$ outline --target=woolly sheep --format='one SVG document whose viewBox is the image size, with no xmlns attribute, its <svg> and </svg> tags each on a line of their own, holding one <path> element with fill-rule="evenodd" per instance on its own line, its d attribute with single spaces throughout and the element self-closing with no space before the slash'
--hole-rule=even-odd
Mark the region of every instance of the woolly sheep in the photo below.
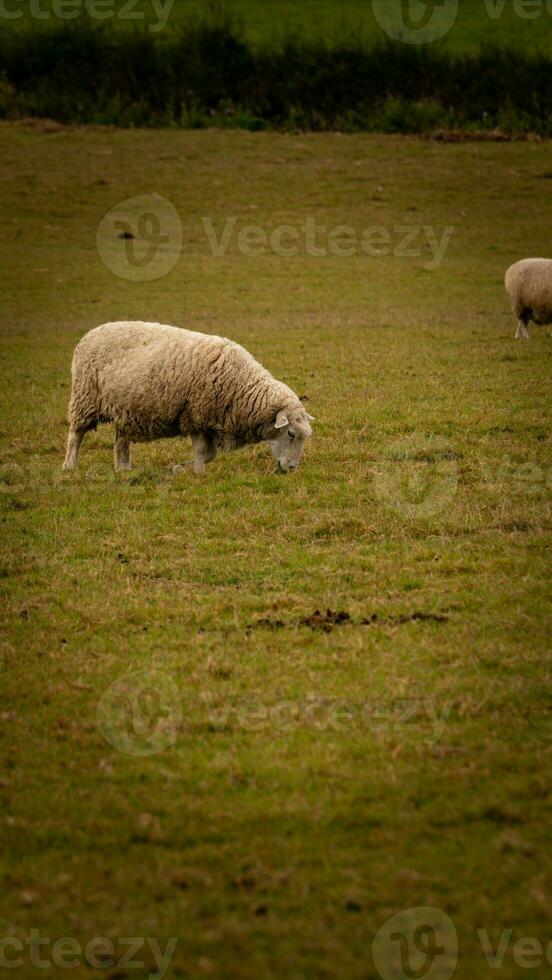
<svg viewBox="0 0 552 980">
<path fill-rule="evenodd" d="M 509 267 L 505 275 L 505 287 L 511 302 L 513 311 L 519 321 L 515 336 L 517 338 L 529 339 L 527 324 L 531 319 L 537 326 L 552 323 L 552 260 L 541 258 L 529 258 L 517 262 Z"/>
<path fill-rule="evenodd" d="M 298 466 L 306 440 L 312 435 L 309 416 L 296 394 L 286 385 L 272 377 L 244 348 L 228 339 L 161 324 L 135 321 L 107 323 L 89 331 L 76 346 L 72 364 L 72 390 L 69 408 L 69 431 L 64 469 L 72 469 L 76 464 L 81 442 L 86 432 L 105 422 L 115 422 L 115 470 L 131 469 L 130 444 L 179 435 L 191 435 L 194 459 L 185 465 L 200 474 L 220 450 L 229 450 L 264 440 L 268 442 L 281 472 L 293 471 Z"/>
</svg>

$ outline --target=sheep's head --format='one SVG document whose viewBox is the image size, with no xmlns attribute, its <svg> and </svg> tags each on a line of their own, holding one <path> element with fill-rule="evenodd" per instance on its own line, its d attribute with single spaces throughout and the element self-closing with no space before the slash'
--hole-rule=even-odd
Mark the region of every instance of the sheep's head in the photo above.
<svg viewBox="0 0 552 980">
<path fill-rule="evenodd" d="M 278 471 L 284 473 L 293 471 L 298 468 L 306 440 L 310 438 L 312 434 L 310 422 L 314 420 L 312 416 L 307 413 L 302 409 L 296 410 L 282 410 L 277 413 L 267 439 L 274 457 L 278 464 Z"/>
</svg>

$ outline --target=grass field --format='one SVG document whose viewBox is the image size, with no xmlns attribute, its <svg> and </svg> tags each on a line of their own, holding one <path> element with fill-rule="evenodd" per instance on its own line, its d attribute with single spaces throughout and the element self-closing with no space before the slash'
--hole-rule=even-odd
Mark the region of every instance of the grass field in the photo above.
<svg viewBox="0 0 552 980">
<path fill-rule="evenodd" d="M 44 129 L 0 126 L 2 277 L 1 491 L 3 550 L 1 842 L 2 852 L 1 935 L 24 941 L 39 929 L 46 958 L 58 937 L 111 939 L 117 954 L 100 976 L 146 978 L 151 967 L 125 968 L 120 937 L 178 938 L 167 977 L 376 978 L 371 942 L 389 917 L 406 908 L 432 906 L 450 915 L 458 934 L 458 980 L 524 977 L 514 945 L 523 936 L 550 939 L 550 562 L 552 481 L 549 330 L 533 328 L 530 343 L 514 342 L 515 323 L 503 294 L 503 269 L 518 257 L 550 253 L 550 146 L 546 143 L 441 143 L 389 137 Z M 307 397 L 316 432 L 297 474 L 278 478 L 264 446 L 217 458 L 204 478 L 171 474 L 170 465 L 189 456 L 189 446 L 173 440 L 135 447 L 132 473 L 112 472 L 112 431 L 106 426 L 85 439 L 78 473 L 62 475 L 71 352 L 78 338 L 94 324 L 138 317 L 226 334 L 247 346 L 273 373 Z M 142 282 L 122 251 L 128 242 L 96 234 L 110 208 L 136 195 L 163 195 L 175 206 L 182 228 L 182 252 L 164 277 Z M 244 254 L 283 224 L 297 231 L 298 255 Z M 331 254 L 367 231 L 385 254 Z M 494 948 L 509 929 L 500 968 L 489 966 L 478 930 L 486 930 Z M 226 255 L 214 256 L 208 238 L 236 218 Z M 302 230 L 308 219 L 317 222 L 316 255 Z M 177 229 L 162 222 L 169 265 Z M 440 262 L 430 247 L 448 229 L 448 246 Z M 27 946 L 17 976 L 36 976 Z M 96 975 L 79 956 L 71 977 Z M 530 976 L 550 976 L 544 954 Z M 417 232 L 405 256 L 405 225 Z"/>
<path fill-rule="evenodd" d="M 115 0 L 107 4 L 101 0 L 87 0 L 88 4 L 96 2 L 104 21 L 121 28 L 135 29 L 148 25 L 157 33 L 176 28 L 189 17 L 201 18 L 212 8 L 228 12 L 243 29 L 244 35 L 253 42 L 260 44 L 271 43 L 289 34 L 318 39 L 321 35 L 330 42 L 351 36 L 369 41 L 381 40 L 385 35 L 375 17 L 371 0 L 262 0 L 225 0 L 211 5 L 205 0 L 129 0 Z M 552 47 L 552 10 L 546 0 L 464 0 L 459 0 L 457 16 L 452 27 L 440 43 L 454 51 L 473 50 L 483 43 L 539 46 L 548 49 Z M 60 0 L 39 0 L 40 22 L 46 27 L 56 20 Z M 31 8 L 27 10 L 15 0 L 6 1 L 6 10 L 24 15 L 7 21 L 10 30 L 32 19 Z M 62 7 L 74 18 L 76 11 L 85 9 L 85 0 Z M 417 18 L 424 9 L 413 8 L 413 17 Z"/>
</svg>

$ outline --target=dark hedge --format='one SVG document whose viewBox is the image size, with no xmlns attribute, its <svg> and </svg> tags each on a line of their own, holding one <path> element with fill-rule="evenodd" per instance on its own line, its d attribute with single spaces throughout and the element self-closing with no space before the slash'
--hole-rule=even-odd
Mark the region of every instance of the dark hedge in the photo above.
<svg viewBox="0 0 552 980">
<path fill-rule="evenodd" d="M 369 47 L 351 41 L 334 44 L 291 38 L 274 47 L 253 48 L 229 19 L 189 22 L 164 36 L 109 29 L 85 18 L 47 28 L 35 25 L 19 30 L 0 30 L 0 117 L 39 116 L 66 122 L 117 124 L 123 126 L 236 126 L 259 129 L 425 132 L 441 127 L 490 130 L 496 127 L 507 133 L 535 132 L 543 137 L 552 135 L 552 58 L 543 52 L 488 46 L 474 53 L 453 55 L 437 47 L 414 47 L 390 42 Z"/>
</svg>

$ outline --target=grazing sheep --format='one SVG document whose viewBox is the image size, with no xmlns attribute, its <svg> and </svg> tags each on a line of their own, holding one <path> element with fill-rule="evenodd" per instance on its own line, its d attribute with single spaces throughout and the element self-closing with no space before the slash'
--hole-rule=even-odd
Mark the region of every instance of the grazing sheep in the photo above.
<svg viewBox="0 0 552 980">
<path fill-rule="evenodd" d="M 135 321 L 104 324 L 88 332 L 76 346 L 72 364 L 72 389 L 69 411 L 70 426 L 64 469 L 75 467 L 83 435 L 101 423 L 115 422 L 115 470 L 131 469 L 130 443 L 190 434 L 195 458 L 186 465 L 201 474 L 219 450 L 229 450 L 264 440 L 268 442 L 281 472 L 295 470 L 299 463 L 305 442 L 311 436 L 310 417 L 295 393 L 283 383 L 274 379 L 244 348 L 228 339 L 160 324 Z"/>
<path fill-rule="evenodd" d="M 505 286 L 512 305 L 513 310 L 518 320 L 518 327 L 515 335 L 516 339 L 529 339 L 527 324 L 531 319 L 537 326 L 552 323 L 552 260 L 540 258 L 531 258 L 519 261 L 509 267 L 505 275 Z"/>
</svg>

